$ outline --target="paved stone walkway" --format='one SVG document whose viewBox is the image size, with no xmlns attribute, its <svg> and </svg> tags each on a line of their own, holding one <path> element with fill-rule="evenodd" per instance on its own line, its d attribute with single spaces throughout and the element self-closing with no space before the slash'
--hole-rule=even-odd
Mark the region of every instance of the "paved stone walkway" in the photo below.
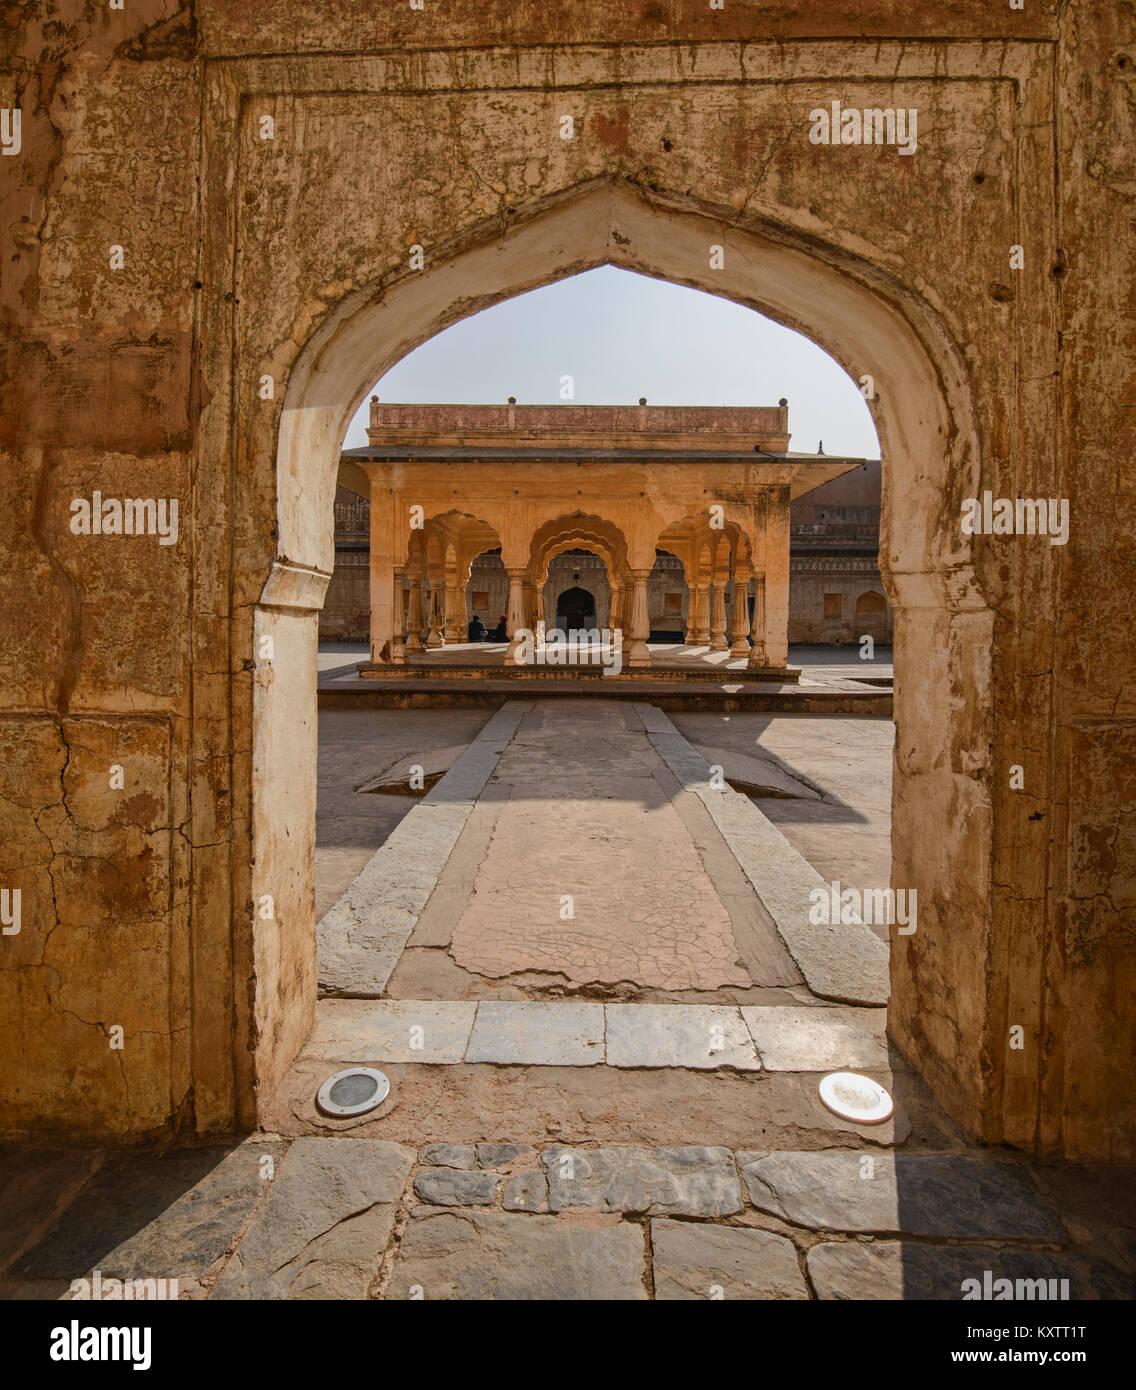
<svg viewBox="0 0 1136 1390">
<path fill-rule="evenodd" d="M 858 922 L 828 929 L 808 922 L 810 894 L 822 880 L 746 796 L 733 790 L 656 707 L 596 700 L 508 702 L 398 827 L 320 923 L 320 981 L 325 995 L 368 997 L 406 994 L 452 1001 L 498 980 L 533 992 L 607 988 L 713 998 L 716 991 L 804 986 L 821 999 L 880 1006 L 887 1000 L 887 946 Z"/>
<path fill-rule="evenodd" d="M 470 900 L 453 930 L 450 954 L 467 970 L 493 978 L 534 970 L 563 975 L 572 984 L 629 982 L 671 990 L 792 981 L 791 966 L 775 979 L 752 980 L 740 962 L 730 920 L 672 799 L 676 790 L 661 759 L 648 742 L 636 712 L 599 700 L 576 706 L 557 702 L 528 712 L 499 762 L 492 783 L 507 790 Z"/>
<path fill-rule="evenodd" d="M 0 1298 L 73 1298 L 75 1281 L 141 1281 L 126 1298 L 148 1297 L 157 1280 L 175 1280 L 185 1299 L 557 1300 L 962 1299 L 966 1280 L 1022 1280 L 1023 1298 L 1088 1299 L 1130 1299 L 1136 1291 L 1136 1176 L 1133 1171 L 1032 1164 L 970 1148 L 884 1038 L 885 945 L 869 932 L 808 930 L 803 909 L 819 875 L 745 796 L 712 783 L 708 762 L 752 749 L 716 722 L 704 756 L 648 705 L 561 712 L 516 700 L 492 717 L 458 757 L 446 738 L 445 774 L 426 798 L 380 812 L 399 822 L 324 920 L 320 944 L 324 997 L 312 1038 L 274 1097 L 265 1098 L 264 1129 L 242 1143 L 164 1153 L 0 1151 Z M 508 918 L 512 899 L 483 866 L 509 868 L 501 817 L 513 806 L 532 855 L 568 840 L 561 811 L 587 799 L 605 830 L 594 862 L 617 863 L 609 845 L 683 864 L 679 903 L 650 899 L 648 925 L 633 920 L 631 898 L 582 899 L 564 937 L 545 930 L 537 906 L 577 868 L 571 854 L 542 864 L 545 876 L 510 880 L 541 940 L 535 947 L 488 914 L 470 919 L 465 966 L 450 951 L 480 891 Z M 572 931 L 649 978 L 661 951 L 636 935 L 661 927 L 674 970 L 736 972 L 751 983 L 672 991 L 632 981 L 639 1002 L 570 976 L 582 957 Z M 896 1097 L 895 1117 L 873 1128 L 837 1119 L 816 1098 L 820 1074 L 848 1067 L 877 1077 Z M 315 1110 L 316 1088 L 339 1064 L 383 1064 L 393 1085 L 386 1102 L 368 1115 L 334 1120 Z M 745 766 L 746 777 L 798 807 L 817 808 L 808 767 Z M 388 762 L 358 772 L 385 776 L 408 751 L 390 742 Z M 520 966 L 507 976 L 480 972 L 496 961 Z M 558 743 L 575 749 L 570 768 L 553 755 Z M 353 766 L 346 738 L 334 772 Z"/>
<path fill-rule="evenodd" d="M 1065 1201 L 1066 1189 L 1046 1169 L 968 1153 L 753 1152 L 703 1144 L 648 1148 L 526 1144 L 522 1142 L 433 1143 L 420 1148 L 364 1138 L 303 1136 L 290 1142 L 259 1134 L 240 1145 L 166 1154 L 66 1155 L 35 1150 L 0 1160 L 0 1297 L 70 1298 L 78 1280 L 177 1280 L 176 1297 L 193 1299 L 640 1300 L 961 1298 L 968 1279 L 1069 1280 L 1069 1299 L 1129 1299 L 1133 1292 L 1131 1249 L 1136 1203 L 1132 1173 L 1108 1171 L 1110 1231 L 1128 1236 L 1128 1247 L 1101 1239 L 1101 1211 Z M 143 1283 L 128 1296 L 147 1297 Z"/>
</svg>

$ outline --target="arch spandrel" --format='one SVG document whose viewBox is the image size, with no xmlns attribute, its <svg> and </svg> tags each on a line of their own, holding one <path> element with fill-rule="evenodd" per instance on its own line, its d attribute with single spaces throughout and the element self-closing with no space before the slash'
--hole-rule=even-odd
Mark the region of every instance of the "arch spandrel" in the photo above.
<svg viewBox="0 0 1136 1390">
<path fill-rule="evenodd" d="M 464 237 L 468 248 L 418 274 L 405 274 L 349 296 L 333 309 L 301 352 L 290 375 L 281 418 L 277 456 L 278 553 L 292 562 L 331 572 L 331 542 L 310 499 L 333 495 L 339 440 L 376 379 L 416 346 L 458 319 L 521 292 L 606 264 L 673 281 L 744 304 L 812 338 L 851 373 L 904 382 L 905 389 L 868 402 L 886 459 L 881 565 L 896 605 L 977 608 L 984 606 L 973 568 L 972 539 L 943 514 L 942 497 L 978 494 L 980 452 L 962 357 L 930 307 L 883 269 L 781 227 L 729 228 L 685 199 L 652 197 L 602 180 L 517 217 L 504 238 L 496 222 Z M 727 247 L 724 268 L 699 274 L 710 241 Z M 902 497 L 903 526 L 890 525 L 894 490 Z"/>
</svg>

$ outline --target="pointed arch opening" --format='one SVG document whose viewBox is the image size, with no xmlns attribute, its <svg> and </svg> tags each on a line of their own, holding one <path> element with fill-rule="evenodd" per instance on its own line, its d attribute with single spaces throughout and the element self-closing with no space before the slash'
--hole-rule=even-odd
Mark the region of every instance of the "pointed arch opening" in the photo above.
<svg viewBox="0 0 1136 1390">
<path fill-rule="evenodd" d="M 869 374 L 880 388 L 871 406 L 885 465 L 879 562 L 898 634 L 893 879 L 919 888 L 923 965 L 944 982 L 940 1015 L 930 1018 L 898 950 L 893 957 L 892 1033 L 905 1051 L 920 1056 L 931 1081 L 951 1077 L 957 1064 L 947 1043 L 960 1003 L 948 996 L 952 970 L 983 945 L 991 824 L 989 788 L 975 773 L 988 759 L 990 611 L 975 569 L 970 540 L 956 524 L 959 499 L 978 494 L 980 458 L 964 361 L 931 308 L 887 269 L 780 226 L 741 227 L 688 199 L 653 196 L 605 180 L 518 215 L 504 234 L 497 224 L 465 230 L 450 255 L 440 250 L 422 272 L 401 272 L 343 298 L 304 346 L 289 378 L 273 466 L 265 470 L 264 486 L 275 489 L 278 543 L 256 612 L 258 634 L 286 634 L 301 657 L 256 690 L 254 718 L 253 894 L 288 882 L 298 886 L 271 943 L 253 925 L 252 959 L 285 953 L 295 969 L 255 972 L 255 1075 L 270 1087 L 296 1055 L 312 1023 L 316 995 L 314 918 L 308 895 L 314 846 L 314 803 L 290 807 L 286 832 L 280 812 L 281 760 L 287 758 L 286 787 L 314 786 L 315 720 L 314 662 L 317 612 L 334 562 L 330 517 L 341 443 L 348 422 L 375 380 L 406 353 L 450 324 L 495 302 L 597 265 L 612 264 L 734 300 L 807 335 L 856 377 Z M 702 538 L 686 572 L 711 577 L 755 561 L 738 547 L 724 559 Z M 668 539 L 655 535 L 628 542 L 624 563 L 642 574 L 654 565 L 656 542 L 678 555 Z M 968 691 L 943 719 L 925 697 L 931 688 Z M 559 539 L 597 545 L 604 537 L 571 527 Z M 503 535 L 503 563 L 523 568 L 531 557 L 515 553 Z M 719 268 L 708 267 L 709 245 L 725 247 Z M 937 854 L 930 860 L 920 848 L 933 827 Z"/>
</svg>

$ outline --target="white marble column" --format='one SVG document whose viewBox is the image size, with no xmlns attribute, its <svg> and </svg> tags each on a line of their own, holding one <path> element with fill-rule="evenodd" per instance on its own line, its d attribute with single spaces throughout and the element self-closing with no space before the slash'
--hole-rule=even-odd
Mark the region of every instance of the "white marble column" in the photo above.
<svg viewBox="0 0 1136 1390">
<path fill-rule="evenodd" d="M 632 570 L 633 580 L 630 629 L 631 644 L 628 653 L 628 666 L 634 668 L 650 667 L 650 654 L 646 644 L 650 629 L 648 608 L 647 585 L 651 571 L 647 569 Z"/>
<path fill-rule="evenodd" d="M 394 572 L 393 607 L 393 635 L 391 645 L 391 664 L 405 664 L 405 646 L 404 642 L 405 622 L 404 589 L 404 569 L 396 568 Z"/>
<path fill-rule="evenodd" d="M 729 645 L 726 637 L 725 580 L 718 577 L 712 585 L 712 609 L 710 641 L 710 651 L 726 651 Z"/>
<path fill-rule="evenodd" d="M 788 663 L 788 623 L 790 560 L 789 487 L 782 486 L 770 490 L 766 514 L 765 615 L 765 646 L 767 665 L 783 669 Z"/>
<path fill-rule="evenodd" d="M 444 589 L 445 611 L 444 636 L 446 643 L 464 642 L 467 638 L 467 630 L 464 612 L 464 605 L 460 603 L 461 591 L 456 581 L 447 582 Z"/>
<path fill-rule="evenodd" d="M 692 594 L 693 614 L 690 621 L 691 643 L 697 646 L 707 646 L 710 640 L 709 621 L 709 584 L 697 582 Z"/>
<path fill-rule="evenodd" d="M 437 649 L 444 646 L 443 627 L 444 622 L 442 609 L 444 588 L 441 581 L 430 579 L 428 591 L 428 631 L 425 645 L 427 649 Z"/>
<path fill-rule="evenodd" d="M 409 575 L 407 630 L 405 649 L 408 653 L 423 651 L 423 626 L 422 585 L 423 575 L 410 570 Z"/>
<path fill-rule="evenodd" d="M 522 664 L 518 658 L 520 643 L 516 635 L 525 628 L 524 595 L 525 574 L 523 570 L 510 570 L 508 571 L 509 581 L 509 594 L 506 618 L 506 631 L 510 644 L 505 660 L 506 665 Z"/>
<path fill-rule="evenodd" d="M 735 565 L 733 585 L 734 605 L 730 633 L 731 640 L 730 656 L 734 658 L 748 658 L 750 651 L 750 644 L 747 634 L 749 625 L 748 594 L 750 572 L 747 566 Z"/>
<path fill-rule="evenodd" d="M 747 665 L 754 668 L 764 667 L 769 664 L 766 655 L 766 630 L 765 577 L 764 572 L 759 571 L 754 573 L 755 597 L 750 633 L 751 646 Z"/>
</svg>

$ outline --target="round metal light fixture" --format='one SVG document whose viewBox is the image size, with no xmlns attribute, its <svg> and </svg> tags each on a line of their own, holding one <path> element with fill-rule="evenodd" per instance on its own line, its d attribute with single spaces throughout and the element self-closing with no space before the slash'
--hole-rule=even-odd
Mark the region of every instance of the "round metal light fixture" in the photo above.
<svg viewBox="0 0 1136 1390">
<path fill-rule="evenodd" d="M 318 1108 L 325 1114 L 338 1117 L 357 1116 L 378 1108 L 390 1093 L 390 1080 L 381 1070 L 365 1067 L 352 1067 L 337 1072 L 323 1082 L 317 1093 L 316 1102 Z"/>
<path fill-rule="evenodd" d="M 824 1076 L 819 1083 L 818 1090 L 821 1101 L 830 1111 L 844 1119 L 861 1124 L 878 1124 L 890 1118 L 894 1109 L 892 1098 L 886 1089 L 870 1078 L 852 1072 L 836 1072 Z"/>
</svg>

